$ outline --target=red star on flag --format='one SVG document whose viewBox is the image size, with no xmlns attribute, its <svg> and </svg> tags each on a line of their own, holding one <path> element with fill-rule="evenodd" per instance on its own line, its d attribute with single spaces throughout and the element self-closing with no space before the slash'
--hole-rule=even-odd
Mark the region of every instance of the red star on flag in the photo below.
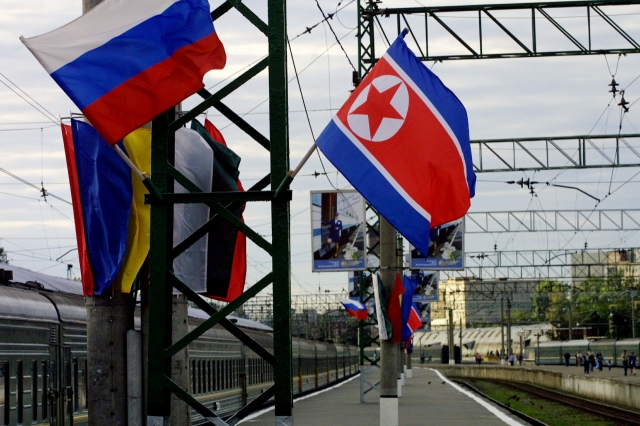
<svg viewBox="0 0 640 426">
<path fill-rule="evenodd" d="M 362 115 L 368 115 L 370 134 L 373 139 L 381 123 L 384 118 L 404 119 L 397 111 L 391 102 L 401 84 L 399 83 L 382 92 L 378 91 L 376 87 L 371 83 L 365 103 L 356 108 L 351 114 Z"/>
</svg>

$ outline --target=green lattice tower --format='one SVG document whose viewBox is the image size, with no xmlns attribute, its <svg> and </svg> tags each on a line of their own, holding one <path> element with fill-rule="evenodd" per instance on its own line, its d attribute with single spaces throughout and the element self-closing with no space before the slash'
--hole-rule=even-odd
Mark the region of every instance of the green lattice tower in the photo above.
<svg viewBox="0 0 640 426">
<path fill-rule="evenodd" d="M 269 185 L 275 189 L 285 177 L 289 169 L 288 109 L 286 37 L 286 0 L 268 0 L 268 24 L 264 22 L 239 0 L 228 0 L 211 13 L 215 21 L 233 7 L 268 38 L 268 56 L 216 93 L 200 90 L 199 95 L 205 100 L 176 121 L 173 110 L 159 116 L 153 121 L 152 144 L 152 182 L 161 195 L 148 197 L 151 207 L 150 298 L 150 324 L 148 368 L 148 415 L 168 417 L 171 411 L 169 394 L 173 393 L 202 415 L 218 424 L 235 424 L 257 406 L 275 396 L 276 425 L 292 425 L 292 353 L 290 315 L 290 205 L 291 191 L 285 191 L 275 200 L 274 190 L 266 190 Z M 222 420 L 171 380 L 170 358 L 215 324 L 220 324 L 274 367 L 274 384 L 256 399 L 228 418 Z M 215 108 L 262 146 L 270 152 L 269 174 L 245 192 L 204 193 L 174 168 L 175 131 L 210 107 Z M 207 232 L 218 220 L 226 220 L 272 256 L 272 272 L 266 275 L 237 299 L 218 312 L 173 275 L 172 268 L 173 260 Z M 274 354 L 269 353 L 229 321 L 224 318 L 270 284 L 273 284 L 274 314 Z M 269 115 L 269 138 L 265 137 L 223 103 L 224 98 L 261 72 L 268 67 Z M 217 214 L 187 239 L 174 248 L 172 240 L 173 206 L 178 203 L 204 203 Z M 176 342 L 171 342 L 171 302 L 174 287 L 212 317 Z M 267 241 L 231 213 L 234 206 L 259 201 L 271 203 L 272 225 L 272 243 Z M 191 193 L 174 194 L 174 182 L 179 183 Z"/>
</svg>

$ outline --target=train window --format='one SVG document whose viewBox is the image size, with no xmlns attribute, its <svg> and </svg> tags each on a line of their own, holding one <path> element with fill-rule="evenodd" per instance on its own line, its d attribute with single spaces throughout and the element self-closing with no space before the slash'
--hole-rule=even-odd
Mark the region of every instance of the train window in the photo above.
<svg viewBox="0 0 640 426">
<path fill-rule="evenodd" d="M 230 369 L 228 360 L 224 360 L 224 383 L 225 389 L 229 389 L 230 387 L 229 379 L 230 377 Z"/>
<path fill-rule="evenodd" d="M 74 406 L 73 412 L 78 412 L 79 410 L 79 372 L 79 366 L 77 358 L 73 358 L 73 388 L 74 392 L 73 399 L 73 408 Z"/>
<path fill-rule="evenodd" d="M 32 420 L 35 421 L 38 419 L 37 411 L 38 403 L 38 397 L 37 399 L 38 391 L 38 368 L 37 370 L 38 365 L 37 361 L 32 361 L 32 373 L 31 375 L 32 379 L 31 383 L 32 387 L 31 391 L 32 399 L 31 397 L 32 413 Z"/>
<path fill-rule="evenodd" d="M 10 416 L 10 375 L 9 364 L 5 363 L 0 366 L 0 372 L 1 370 L 3 380 L 2 381 L 3 390 L 2 394 L 3 398 L 3 425 L 8 425 Z"/>
<path fill-rule="evenodd" d="M 24 419 L 24 415 L 23 411 L 24 405 L 23 395 L 24 391 L 23 384 L 24 386 L 23 379 L 24 379 L 23 374 L 23 365 L 21 361 L 18 361 L 17 364 L 16 374 L 17 390 L 17 423 L 23 424 Z"/>
<path fill-rule="evenodd" d="M 191 365 L 191 380 L 192 392 L 194 395 L 196 391 L 195 374 L 195 367 L 196 361 L 194 360 L 192 360 Z"/>
<path fill-rule="evenodd" d="M 216 391 L 220 390 L 220 369 L 219 360 L 215 360 L 217 361 L 214 361 L 215 370 L 214 372 L 215 376 L 214 377 L 215 389 Z"/>
<path fill-rule="evenodd" d="M 47 396 L 48 384 L 47 361 L 42 361 L 42 395 L 41 393 L 42 417 L 43 419 L 47 419 L 48 415 L 48 405 Z"/>
</svg>

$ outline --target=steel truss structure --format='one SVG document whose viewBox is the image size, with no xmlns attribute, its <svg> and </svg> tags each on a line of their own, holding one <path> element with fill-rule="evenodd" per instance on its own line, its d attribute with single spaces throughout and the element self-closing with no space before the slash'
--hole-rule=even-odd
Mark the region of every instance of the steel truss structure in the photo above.
<svg viewBox="0 0 640 426">
<path fill-rule="evenodd" d="M 609 209 L 607 210 L 563 210 L 529 211 L 479 212 L 468 212 L 465 218 L 465 234 L 484 234 L 492 232 L 546 232 L 609 231 L 633 231 L 640 230 L 640 209 L 617 210 Z"/>
<path fill-rule="evenodd" d="M 288 109 L 286 36 L 286 0 L 267 0 L 268 23 L 264 22 L 240 0 L 228 0 L 211 13 L 215 21 L 233 7 L 268 39 L 268 56 L 214 94 L 202 89 L 199 94 L 204 100 L 195 108 L 176 119 L 173 109 L 153 120 L 152 139 L 152 183 L 156 190 L 147 200 L 151 205 L 151 229 L 149 319 L 150 324 L 148 368 L 148 415 L 167 417 L 171 414 L 170 394 L 175 394 L 211 423 L 218 425 L 233 425 L 274 396 L 276 425 L 292 425 L 292 349 L 290 315 L 290 207 L 291 190 L 285 189 L 281 197 L 275 198 L 275 191 L 264 190 L 270 185 L 274 189 L 283 181 L 289 170 Z M 275 384 L 254 400 L 226 419 L 221 419 L 174 382 L 171 377 L 170 358 L 218 322 L 236 337 L 274 367 Z M 214 107 L 270 153 L 269 173 L 246 192 L 221 192 L 205 193 L 174 168 L 175 131 L 210 107 Z M 272 256 L 272 271 L 232 302 L 218 312 L 172 273 L 173 260 L 209 231 L 212 225 L 221 220 L 227 221 Z M 273 283 L 274 353 L 268 352 L 225 317 Z M 224 98 L 267 68 L 268 68 L 269 118 L 269 138 L 263 135 L 223 103 Z M 216 214 L 203 226 L 177 245 L 173 245 L 173 206 L 180 203 L 204 203 Z M 174 288 L 180 291 L 193 303 L 212 316 L 178 341 L 172 341 L 172 296 Z M 245 203 L 257 201 L 270 202 L 272 222 L 272 243 L 267 241 L 237 218 L 230 210 Z M 176 181 L 191 193 L 178 194 L 173 191 Z"/>
<path fill-rule="evenodd" d="M 570 279 L 583 279 L 591 277 L 605 277 L 615 273 L 621 273 L 626 276 L 639 277 L 640 273 L 637 256 L 637 248 L 603 248 L 584 250 L 529 250 L 482 252 L 469 252 L 465 254 L 465 269 L 457 271 L 441 271 L 449 279 L 459 277 L 469 279 L 497 280 L 506 279 L 545 279 L 549 278 Z"/>
<path fill-rule="evenodd" d="M 381 23 L 381 19 L 395 17 L 396 34 L 406 27 L 417 49 L 417 56 L 423 61 L 561 56 L 640 53 L 640 45 L 628 32 L 636 27 L 625 29 L 611 17 L 620 12 L 625 12 L 623 6 L 640 5 L 640 0 L 619 0 L 536 2 L 516 4 L 494 4 L 459 6 L 389 8 L 381 6 L 377 0 L 370 0 L 360 10 L 362 33 L 371 37 L 359 37 L 363 59 L 361 63 L 368 69 L 376 60 L 373 47 L 374 26 L 378 27 L 382 37 L 388 45 L 392 40 Z M 597 38 L 597 25 L 605 26 L 619 35 L 616 47 L 600 48 Z M 439 43 L 429 36 L 435 33 L 448 34 L 458 43 Z M 553 45 L 567 46 L 561 50 L 551 50 L 546 47 Z M 515 14 L 517 25 L 510 22 Z M 570 22 L 563 21 L 563 17 L 571 17 Z M 499 36 L 500 42 L 492 43 Z"/>
<path fill-rule="evenodd" d="M 622 167 L 640 167 L 640 134 L 635 134 L 617 135 L 544 137 L 509 139 L 473 140 L 471 142 L 475 172 L 483 172 L 538 171 L 545 170 L 578 169 Z"/>
</svg>

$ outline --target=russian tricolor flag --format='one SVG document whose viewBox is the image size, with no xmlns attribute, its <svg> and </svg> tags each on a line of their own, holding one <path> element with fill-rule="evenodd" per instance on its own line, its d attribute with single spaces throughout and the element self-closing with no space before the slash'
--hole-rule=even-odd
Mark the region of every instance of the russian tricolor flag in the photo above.
<svg viewBox="0 0 640 426">
<path fill-rule="evenodd" d="M 368 317 L 368 313 L 367 309 L 363 304 L 358 301 L 350 299 L 343 298 L 339 298 L 339 300 L 343 305 L 349 314 L 349 315 L 354 317 L 360 320 L 366 320 Z"/>
<path fill-rule="evenodd" d="M 466 110 L 460 101 L 409 49 L 400 35 L 350 96 L 317 140 L 317 145 L 331 162 L 364 198 L 416 247 L 424 253 L 428 252 L 430 228 L 461 218 L 467 211 L 475 191 L 475 176 L 473 168 Z"/>
<path fill-rule="evenodd" d="M 201 79 L 208 70 L 224 68 L 226 54 L 214 28 L 207 0 L 105 0 L 78 19 L 60 28 L 40 36 L 21 40 L 110 145 L 114 145 L 126 135 L 204 87 Z"/>
</svg>

